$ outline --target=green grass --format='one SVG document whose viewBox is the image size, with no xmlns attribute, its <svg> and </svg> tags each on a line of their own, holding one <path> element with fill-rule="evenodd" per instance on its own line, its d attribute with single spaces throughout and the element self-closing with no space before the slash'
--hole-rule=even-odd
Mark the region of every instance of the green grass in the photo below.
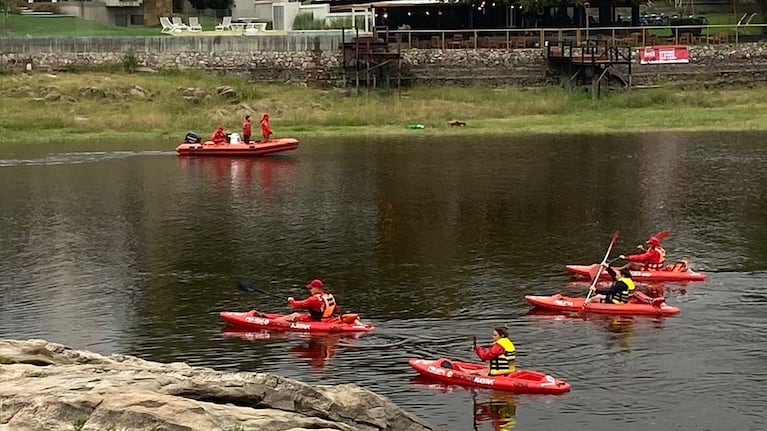
<svg viewBox="0 0 767 431">
<path fill-rule="evenodd" d="M 64 16 L 26 16 L 10 14 L 6 18 L 0 14 L 0 36 L 6 37 L 42 37 L 59 36 L 74 37 L 97 36 L 154 36 L 161 35 L 159 23 L 156 27 L 124 27 L 105 25 L 94 21 Z"/>
<path fill-rule="evenodd" d="M 74 142 L 109 140 L 130 140 L 137 141 L 179 139 L 190 129 L 207 138 L 218 123 L 228 131 L 238 131 L 244 114 L 258 119 L 265 112 L 270 114 L 275 135 L 296 137 L 341 136 L 459 135 L 463 134 L 506 135 L 533 133 L 580 133 L 585 134 L 655 130 L 702 131 L 767 130 L 767 85 L 751 88 L 701 91 L 666 88 L 609 92 L 594 103 L 589 93 L 555 88 L 520 89 L 515 87 L 418 87 L 394 91 L 372 91 L 356 95 L 350 90 L 323 90 L 287 85 L 252 83 L 240 76 L 174 71 L 170 73 L 143 74 L 101 73 L 29 74 L 9 75 L 0 80 L 0 98 L 6 101 L 0 108 L 0 143 L 40 142 L 46 139 Z M 239 100 L 226 100 L 215 96 L 215 88 L 224 85 L 233 87 L 239 95 Z M 185 88 L 199 88 L 206 96 L 194 102 L 185 100 L 182 93 Z M 137 85 L 146 90 L 143 97 L 131 95 L 130 90 Z M 465 128 L 450 128 L 448 122 L 458 120 L 468 123 Z M 425 130 L 407 130 L 406 124 L 425 124 Z"/>
<path fill-rule="evenodd" d="M 737 33 L 743 35 L 760 35 L 764 33 L 766 27 L 735 27 L 743 14 L 741 13 L 736 14 L 716 12 L 698 14 L 698 16 L 705 16 L 708 22 L 709 26 L 732 26 L 730 27 L 710 27 L 702 26 L 701 35 L 712 35 L 722 33 L 726 33 L 733 36 Z M 663 37 L 669 37 L 673 35 L 673 27 L 668 27 L 664 28 L 659 28 L 648 30 L 648 34 Z M 758 14 L 751 20 L 751 24 L 760 24 L 765 22 L 763 15 Z M 684 31 L 689 31 L 689 29 L 679 29 L 680 33 Z"/>
</svg>

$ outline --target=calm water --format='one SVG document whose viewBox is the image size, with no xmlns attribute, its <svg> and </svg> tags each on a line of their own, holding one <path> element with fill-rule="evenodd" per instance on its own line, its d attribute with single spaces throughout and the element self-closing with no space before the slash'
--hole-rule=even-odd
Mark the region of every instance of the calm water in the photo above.
<svg viewBox="0 0 767 431">
<path fill-rule="evenodd" d="M 356 383 L 385 395 L 443 430 L 502 429 L 535 430 L 766 430 L 767 298 L 767 156 L 766 135 L 661 135 L 584 137 L 534 137 L 523 140 L 422 139 L 415 130 L 412 140 L 307 141 L 293 154 L 254 160 L 177 159 L 170 144 L 143 148 L 123 144 L 58 147 L 0 145 L 0 338 L 42 338 L 106 354 L 125 353 L 156 361 L 182 361 L 215 368 L 272 372 L 311 383 Z M 562 265 L 600 261 L 614 229 L 622 230 L 614 255 L 630 250 L 652 233 L 668 228 L 673 234 L 664 242 L 671 258 L 688 257 L 693 267 L 710 273 L 706 283 L 662 285 L 669 303 L 682 307 L 680 316 L 663 319 L 590 317 L 586 319 L 529 313 L 524 293 L 585 295 L 586 284 L 571 282 Z M 572 383 L 573 392 L 560 396 L 512 395 L 437 385 L 418 379 L 406 363 L 411 356 L 468 359 L 472 335 L 488 344 L 493 326 L 508 324 L 519 351 L 518 366 L 547 372 Z M 355 311 L 378 326 L 378 332 L 355 339 L 311 338 L 226 331 L 216 312 L 225 309 L 287 310 L 283 297 L 304 295 L 303 284 L 315 277 L 323 278 L 347 311 Z M 246 294 L 235 287 L 238 280 L 251 280 L 271 295 Z"/>
</svg>

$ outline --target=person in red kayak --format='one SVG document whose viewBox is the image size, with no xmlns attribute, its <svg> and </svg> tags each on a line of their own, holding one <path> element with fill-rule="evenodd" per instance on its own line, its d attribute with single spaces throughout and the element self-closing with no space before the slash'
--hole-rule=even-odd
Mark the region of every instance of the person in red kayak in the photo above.
<svg viewBox="0 0 767 431">
<path fill-rule="evenodd" d="M 260 124 L 262 132 L 262 137 L 264 142 L 269 140 L 271 135 L 272 135 L 272 131 L 269 122 L 269 115 L 267 114 L 263 114 Z"/>
<path fill-rule="evenodd" d="M 665 249 L 661 245 L 660 240 L 654 236 L 648 239 L 646 243 L 646 247 L 639 246 L 644 252 L 640 254 L 627 255 L 620 255 L 619 258 L 627 260 L 629 262 L 620 268 L 621 269 L 627 268 L 631 270 L 641 271 L 642 270 L 660 270 L 664 268 L 666 253 Z"/>
<path fill-rule="evenodd" d="M 249 144 L 252 132 L 250 117 L 249 115 L 246 115 L 242 123 L 242 127 L 243 141 L 245 144 Z"/>
<path fill-rule="evenodd" d="M 489 361 L 488 368 L 472 371 L 472 374 L 486 374 L 491 376 L 509 374 L 515 372 L 515 347 L 509 338 L 508 329 L 501 327 L 496 327 L 493 331 L 493 343 L 489 348 L 485 348 L 476 344 L 476 338 L 474 345 L 474 351 L 482 361 Z"/>
<path fill-rule="evenodd" d="M 336 302 L 333 295 L 324 291 L 324 283 L 319 279 L 315 279 L 305 286 L 310 290 L 311 296 L 303 300 L 296 300 L 292 297 L 288 297 L 288 303 L 292 309 L 306 309 L 309 314 L 296 312 L 279 318 L 278 320 L 295 321 L 321 321 L 322 319 L 330 317 L 336 313 L 337 307 Z"/>
<path fill-rule="evenodd" d="M 213 133 L 211 137 L 211 141 L 215 144 L 222 144 L 226 142 L 226 134 L 225 134 L 223 126 L 219 125 L 215 131 Z"/>
<path fill-rule="evenodd" d="M 613 268 L 604 263 L 602 265 L 606 270 L 614 282 L 609 288 L 599 289 L 592 287 L 592 291 L 596 294 L 590 300 L 598 299 L 602 302 L 616 304 L 627 303 L 633 298 L 636 287 L 631 277 L 631 273 L 629 269 L 625 268 L 620 269 L 619 276 Z"/>
</svg>

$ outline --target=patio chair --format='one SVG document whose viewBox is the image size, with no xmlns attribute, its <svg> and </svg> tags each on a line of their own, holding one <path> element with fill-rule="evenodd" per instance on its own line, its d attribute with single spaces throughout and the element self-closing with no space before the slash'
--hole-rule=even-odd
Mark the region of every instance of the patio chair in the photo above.
<svg viewBox="0 0 767 431">
<path fill-rule="evenodd" d="M 173 16 L 172 19 L 172 23 L 176 26 L 181 30 L 187 30 L 191 29 L 187 25 L 183 23 L 182 18 L 178 16 Z"/>
<path fill-rule="evenodd" d="M 224 16 L 222 20 L 221 24 L 217 25 L 215 28 L 216 31 L 220 31 L 227 30 L 231 31 L 232 29 L 232 16 Z"/>
<path fill-rule="evenodd" d="M 199 22 L 199 18 L 197 17 L 189 17 L 189 30 L 193 32 L 197 32 L 202 31 L 202 27 Z"/>
<path fill-rule="evenodd" d="M 171 20 L 167 17 L 160 17 L 160 22 L 162 26 L 161 32 L 166 34 L 170 34 L 181 31 L 181 29 L 177 26 L 171 22 Z"/>
</svg>

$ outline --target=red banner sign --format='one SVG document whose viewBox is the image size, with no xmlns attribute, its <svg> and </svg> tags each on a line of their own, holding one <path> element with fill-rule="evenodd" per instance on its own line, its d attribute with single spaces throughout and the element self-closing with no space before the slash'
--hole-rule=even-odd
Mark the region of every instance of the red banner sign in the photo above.
<svg viewBox="0 0 767 431">
<path fill-rule="evenodd" d="M 689 56 L 688 47 L 683 45 L 671 45 L 667 46 L 650 46 L 639 48 L 640 64 L 660 64 L 683 63 L 689 63 Z"/>
</svg>

